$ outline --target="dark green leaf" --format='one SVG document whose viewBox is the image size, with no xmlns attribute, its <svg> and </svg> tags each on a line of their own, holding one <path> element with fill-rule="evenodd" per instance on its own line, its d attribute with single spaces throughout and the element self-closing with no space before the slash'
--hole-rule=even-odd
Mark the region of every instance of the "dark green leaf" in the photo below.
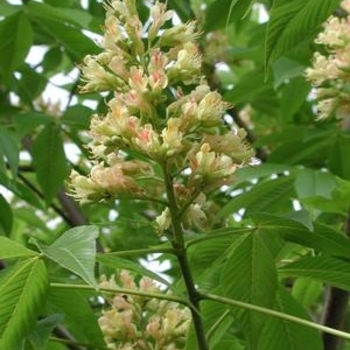
<svg viewBox="0 0 350 350">
<path fill-rule="evenodd" d="M 290 1 L 280 0 L 275 0 L 270 16 L 266 37 L 266 63 L 269 64 L 285 53 L 296 47 L 301 42 L 312 39 L 320 28 L 320 26 L 332 13 L 341 2 L 338 0 L 326 0 L 322 1 L 316 0 L 294 0 Z"/>
<path fill-rule="evenodd" d="M 344 133 L 341 133 L 335 137 L 333 145 L 331 147 L 328 160 L 328 165 L 331 172 L 340 177 L 347 180 L 350 180 L 350 164 L 349 160 L 350 148 L 350 136 Z"/>
<path fill-rule="evenodd" d="M 97 321 L 97 317 L 95 312 L 91 306 L 91 299 L 97 297 L 96 293 L 90 293 L 75 290 L 59 289 L 50 288 L 48 295 L 47 309 L 51 313 L 64 314 L 64 323 L 74 338 L 81 342 L 102 347 L 105 346 L 102 333 Z M 71 308 L 73 304 L 75 308 Z"/>
<path fill-rule="evenodd" d="M 7 235 L 11 234 L 13 222 L 13 215 L 12 210 L 10 206 L 4 197 L 3 197 L 0 192 L 0 234 L 3 232 Z M 0 247 L 0 253 L 1 251 L 1 245 Z"/>
<path fill-rule="evenodd" d="M 293 276 L 300 276 L 313 278 L 323 282 L 346 290 L 350 290 L 350 263 L 339 259 L 323 256 L 311 257 L 303 258 L 292 263 L 286 265 L 278 270 L 284 274 L 282 275 Z"/>
<path fill-rule="evenodd" d="M 55 315 L 51 315 L 39 320 L 36 325 L 36 328 L 28 335 L 27 340 L 33 350 L 47 350 L 47 343 L 52 331 L 58 324 L 62 322 L 64 317 L 61 315 L 57 314 Z"/>
<path fill-rule="evenodd" d="M 84 56 L 88 54 L 96 54 L 100 52 L 100 49 L 96 46 L 94 42 L 79 31 L 75 30 L 70 26 L 57 22 L 53 21 L 49 19 L 37 18 L 33 18 L 43 30 L 51 36 L 58 43 L 67 51 L 73 63 L 81 62 Z"/>
<path fill-rule="evenodd" d="M 58 191 L 62 186 L 65 179 L 68 174 L 68 168 L 66 159 L 59 127 L 54 124 L 47 124 L 45 127 L 33 142 L 32 154 L 33 158 L 33 163 L 38 181 L 45 197 L 46 203 L 51 203 Z"/>
<path fill-rule="evenodd" d="M 0 22 L 0 52 L 3 52 L 0 56 L 0 71 L 6 80 L 8 80 L 14 71 L 22 64 L 28 53 L 33 40 L 32 28 L 26 16 L 22 13 L 16 13 L 9 16 Z"/>
<path fill-rule="evenodd" d="M 13 174 L 13 176 L 16 176 L 19 163 L 19 146 L 16 140 L 12 134 L 11 135 L 10 131 L 0 125 L 0 161 L 3 156 L 4 156 Z"/>
<path fill-rule="evenodd" d="M 99 233 L 96 226 L 78 226 L 67 231 L 55 241 L 52 245 L 48 246 L 39 245 L 40 248 L 47 257 L 79 276 L 90 285 L 97 288 L 97 284 L 94 275 L 96 248 L 96 240 Z"/>
<path fill-rule="evenodd" d="M 13 266 L 6 268 L 0 276 L 0 349 L 16 349 L 30 330 L 34 328 L 38 316 L 44 304 L 48 285 L 46 267 L 42 260 L 36 257 L 23 261 L 19 262 Z"/>
<path fill-rule="evenodd" d="M 221 208 L 218 214 L 221 217 L 225 217 L 230 214 L 238 212 L 240 209 L 244 209 L 249 212 L 269 212 L 270 207 L 278 205 L 281 208 L 281 201 L 285 200 L 289 201 L 291 190 L 292 192 L 294 179 L 288 176 L 284 176 L 277 179 L 260 183 L 248 191 L 231 199 L 229 203 Z"/>
<path fill-rule="evenodd" d="M 216 30 L 222 28 L 226 25 L 232 23 L 241 19 L 249 10 L 253 1 L 251 0 L 217 0 L 210 4 L 206 10 L 205 27 L 205 31 L 211 31 Z"/>
</svg>

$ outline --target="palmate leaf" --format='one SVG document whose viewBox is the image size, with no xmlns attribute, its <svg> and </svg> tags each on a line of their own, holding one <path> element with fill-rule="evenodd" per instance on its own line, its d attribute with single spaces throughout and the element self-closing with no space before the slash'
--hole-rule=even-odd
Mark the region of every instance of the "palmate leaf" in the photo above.
<svg viewBox="0 0 350 350">
<path fill-rule="evenodd" d="M 272 235 L 277 235 L 288 241 L 308 247 L 335 257 L 340 257 L 348 259 L 350 255 L 350 240 L 339 232 L 328 226 L 316 223 L 314 225 L 314 229 L 312 232 L 302 224 L 292 220 L 264 213 L 259 213 L 251 216 L 257 226 L 259 231 Z"/>
<path fill-rule="evenodd" d="M 300 259 L 281 268 L 278 270 L 285 276 L 300 276 L 312 278 L 345 290 L 350 290 L 350 263 L 346 261 L 326 256 L 318 256 L 316 257 L 309 257 Z"/>
<path fill-rule="evenodd" d="M 303 350 L 307 349 L 318 350 L 322 350 L 323 348 L 320 335 L 318 331 L 283 319 L 282 320 L 274 317 L 268 317 L 263 330 L 260 335 L 258 350 Z M 303 309 L 291 296 L 283 287 L 280 287 L 276 295 L 276 299 L 274 309 L 284 313 L 309 320 L 307 313 Z"/>
<path fill-rule="evenodd" d="M 20 257 L 24 257 L 37 256 L 38 254 L 37 252 L 28 249 L 15 241 L 5 237 L 0 237 L 0 259 L 6 259 Z"/>
<path fill-rule="evenodd" d="M 37 317 L 45 301 L 48 284 L 47 275 L 47 271 L 44 262 L 40 259 L 36 257 L 28 260 L 21 261 L 12 266 L 6 268 L 0 276 L 0 350 L 16 349 L 30 330 L 35 326 Z"/>
<path fill-rule="evenodd" d="M 266 63 L 269 64 L 285 53 L 294 48 L 303 41 L 309 40 L 314 37 L 321 25 L 332 13 L 340 3 L 340 0 L 275 0 L 270 16 L 270 20 L 268 24 L 266 36 L 265 59 Z"/>
<path fill-rule="evenodd" d="M 269 308 L 274 305 L 277 285 L 277 275 L 274 260 L 272 255 L 265 245 L 259 234 L 253 233 L 241 237 L 233 246 L 231 254 L 222 270 L 221 277 L 221 285 L 225 296 L 237 300 Z M 266 316 L 246 310 L 235 308 L 231 310 L 238 319 L 246 338 L 252 349 L 258 349 L 258 340 L 265 323 Z"/>
<path fill-rule="evenodd" d="M 67 231 L 55 241 L 52 245 L 48 246 L 41 245 L 35 242 L 43 253 L 50 259 L 79 276 L 90 285 L 97 288 L 97 284 L 94 276 L 94 272 L 96 251 L 96 239 L 99 233 L 97 226 L 78 226 L 80 227 L 75 227 Z"/>
</svg>

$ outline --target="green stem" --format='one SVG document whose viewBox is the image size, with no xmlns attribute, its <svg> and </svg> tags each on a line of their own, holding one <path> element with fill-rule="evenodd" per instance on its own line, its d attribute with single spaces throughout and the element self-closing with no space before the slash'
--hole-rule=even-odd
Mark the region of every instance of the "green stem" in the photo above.
<svg viewBox="0 0 350 350">
<path fill-rule="evenodd" d="M 103 288 L 99 288 L 99 291 L 106 293 L 117 294 L 125 294 L 134 295 L 171 301 L 182 304 L 190 308 L 193 306 L 185 299 L 176 296 L 157 293 L 143 292 L 143 291 L 121 288 L 109 288 L 105 287 Z M 80 284 L 72 284 L 54 283 L 50 283 L 50 287 L 61 289 L 67 289 L 90 290 L 96 292 L 96 289 L 92 286 Z"/>
<path fill-rule="evenodd" d="M 293 322 L 330 334 L 350 340 L 350 334 L 336 329 L 324 326 L 298 317 L 273 310 L 259 306 L 247 303 L 224 297 L 212 294 L 204 293 L 200 293 L 200 299 L 205 300 L 209 300 L 226 304 L 240 307 L 246 309 L 258 312 L 268 315 L 276 317 L 289 321 Z"/>
<path fill-rule="evenodd" d="M 139 249 L 122 251 L 107 253 L 98 253 L 98 255 L 105 256 L 114 256 L 118 257 L 129 256 L 137 256 L 151 254 L 155 254 L 159 253 L 164 254 L 176 254 L 175 250 L 172 248 L 147 248 L 143 249 Z"/>
<path fill-rule="evenodd" d="M 166 190 L 169 205 L 169 209 L 172 221 L 173 235 L 171 242 L 175 251 L 179 265 L 186 288 L 189 300 L 192 306 L 190 308 L 193 323 L 196 335 L 197 342 L 199 350 L 208 350 L 202 319 L 200 313 L 200 304 L 199 294 L 195 286 L 188 260 L 180 217 L 180 211 L 178 207 L 174 190 L 172 177 L 166 163 L 163 167 L 163 171 Z"/>
</svg>

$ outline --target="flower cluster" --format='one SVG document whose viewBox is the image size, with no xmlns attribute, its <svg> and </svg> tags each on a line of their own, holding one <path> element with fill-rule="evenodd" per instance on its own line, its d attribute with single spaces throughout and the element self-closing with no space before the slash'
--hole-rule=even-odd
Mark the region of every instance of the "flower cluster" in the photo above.
<svg viewBox="0 0 350 350">
<path fill-rule="evenodd" d="M 196 41 L 199 36 L 195 22 L 182 23 L 171 26 L 165 24 L 171 20 L 173 13 L 167 10 L 165 3 L 157 2 L 150 8 L 150 18 L 142 24 L 137 11 L 136 0 L 112 0 L 106 4 L 107 13 L 104 38 L 101 44 L 103 52 L 95 56 L 87 56 L 81 68 L 84 84 L 81 88 L 82 92 L 105 91 L 114 91 L 114 97 L 108 101 L 108 113 L 103 116 L 97 115 L 92 118 L 90 132 L 92 140 L 90 147 L 95 162 L 88 177 L 73 172 L 71 179 L 73 196 L 84 202 L 105 200 L 123 194 L 138 198 L 151 198 L 154 187 L 158 187 L 157 193 L 163 193 L 162 198 L 166 198 L 165 170 L 171 178 L 183 226 L 202 227 L 205 220 L 206 195 L 215 188 L 232 181 L 232 176 L 237 168 L 250 162 L 253 152 L 244 142 L 245 134 L 242 130 L 233 133 L 223 122 L 223 115 L 229 106 L 217 91 L 211 91 L 201 72 L 202 58 Z M 156 221 L 160 233 L 171 225 L 168 206 Z"/>
<path fill-rule="evenodd" d="M 103 311 L 98 321 L 106 342 L 108 348 L 116 350 L 173 350 L 182 349 L 184 345 L 191 321 L 189 309 L 180 307 L 180 305 L 173 302 L 143 296 L 116 294 L 112 298 L 108 299 L 109 307 Z M 142 277 L 140 281 L 136 283 L 134 277 L 130 275 L 127 271 L 122 271 L 117 277 L 113 276 L 108 280 L 103 276 L 100 288 L 124 288 L 130 290 L 152 293 L 162 293 L 159 287 L 154 281 L 146 277 Z"/>
<path fill-rule="evenodd" d="M 339 118 L 348 118 L 350 115 L 350 96 L 349 92 L 350 72 L 350 2 L 345 0 L 340 4 L 346 15 L 342 17 L 331 16 L 324 25 L 324 29 L 318 36 L 314 42 L 323 46 L 324 53 L 315 52 L 313 60 L 313 67 L 306 70 L 306 76 L 316 87 L 316 91 L 318 102 L 317 108 L 318 112 L 318 118 L 323 119 L 333 115 Z"/>
</svg>

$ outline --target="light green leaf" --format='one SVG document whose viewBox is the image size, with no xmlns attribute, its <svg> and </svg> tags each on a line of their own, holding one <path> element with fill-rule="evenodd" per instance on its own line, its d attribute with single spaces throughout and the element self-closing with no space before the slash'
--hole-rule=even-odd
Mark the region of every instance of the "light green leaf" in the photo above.
<svg viewBox="0 0 350 350">
<path fill-rule="evenodd" d="M 47 124 L 45 127 L 33 142 L 32 154 L 33 158 L 33 163 L 36 173 L 38 181 L 45 197 L 46 202 L 49 204 L 53 199 L 62 185 L 68 173 L 68 168 L 63 146 L 63 140 L 62 140 L 59 127 L 53 124 Z"/>
<path fill-rule="evenodd" d="M 7 17 L 0 22 L 0 50 L 3 54 L 0 55 L 0 70 L 5 80 L 9 79 L 14 71 L 22 64 L 27 55 L 32 44 L 33 38 L 32 27 L 26 16 L 22 13 L 18 12 Z"/>
<path fill-rule="evenodd" d="M 146 276 L 170 287 L 169 282 L 157 274 L 147 269 L 138 263 L 130 260 L 124 259 L 118 256 L 118 253 L 99 253 L 96 258 L 97 262 L 109 267 L 117 269 L 125 269 L 136 273 L 142 276 Z"/>
<path fill-rule="evenodd" d="M 295 262 L 288 264 L 278 270 L 283 273 L 282 274 L 286 276 L 300 276 L 313 278 L 342 289 L 350 290 L 350 263 L 343 260 L 325 256 L 318 256 L 316 257 L 311 257 L 303 258 Z"/>
<path fill-rule="evenodd" d="M 12 210 L 10 206 L 4 197 L 3 197 L 0 192 L 0 234 L 3 232 L 8 235 L 11 233 L 12 229 L 13 219 L 13 215 Z M 0 249 L 1 251 L 1 246 Z"/>
<path fill-rule="evenodd" d="M 322 282 L 310 278 L 304 277 L 300 277 L 295 280 L 293 284 L 292 292 L 292 296 L 304 307 L 312 307 L 317 301 L 323 293 L 323 286 Z"/>
<path fill-rule="evenodd" d="M 267 317 L 263 330 L 258 341 L 259 346 L 258 347 L 259 350 L 278 350 L 282 349 L 287 350 L 304 350 L 306 349 L 319 350 L 323 349 L 320 333 L 316 330 L 282 319 L 271 317 Z M 275 309 L 286 314 L 310 320 L 308 315 L 283 287 L 280 287 L 276 296 Z"/>
<path fill-rule="evenodd" d="M 67 231 L 61 236 L 50 246 L 45 246 L 38 244 L 39 247 L 46 256 L 60 265 L 79 276 L 90 285 L 97 288 L 97 284 L 94 275 L 96 248 L 96 240 L 99 234 L 97 226 L 78 226 L 80 227 L 75 227 Z"/>
<path fill-rule="evenodd" d="M 46 267 L 42 260 L 36 257 L 31 259 L 19 262 L 5 269 L 0 276 L 0 350 L 16 349 L 23 339 L 36 324 L 36 320 L 45 302 L 46 295 L 48 284 Z"/>
<path fill-rule="evenodd" d="M 268 24 L 266 36 L 265 59 L 267 66 L 285 53 L 291 50 L 302 42 L 312 39 L 320 28 L 320 25 L 329 17 L 339 4 L 341 0 L 325 0 L 321 1 L 317 0 L 275 0 L 270 16 Z"/>
<path fill-rule="evenodd" d="M 307 67 L 295 61 L 285 57 L 281 57 L 275 61 L 272 68 L 274 75 L 274 88 L 276 89 L 284 83 L 289 81 L 294 78 L 299 77 L 303 75 Z M 302 79 L 304 84 L 309 85 L 303 77 L 298 79 Z M 295 104 L 293 100 L 289 99 L 292 105 Z M 310 86 L 309 89 L 310 91 Z"/>
<path fill-rule="evenodd" d="M 277 285 L 277 275 L 274 260 L 272 255 L 266 247 L 264 242 L 257 233 L 243 235 L 237 242 L 233 244 L 231 253 L 222 269 L 221 276 L 221 285 L 225 295 L 233 299 L 253 304 L 270 308 L 274 304 Z M 236 308 L 231 310 L 239 321 L 246 338 L 250 345 L 250 348 L 255 349 L 259 348 L 258 343 L 259 336 L 264 326 L 266 316 L 246 310 Z"/>
<path fill-rule="evenodd" d="M 28 249 L 15 241 L 5 237 L 0 237 L 0 259 L 6 259 L 20 257 L 24 257 L 37 256 L 38 254 L 37 252 Z"/>
<path fill-rule="evenodd" d="M 295 183 L 295 188 L 299 198 L 302 198 L 314 196 L 321 196 L 330 198 L 331 193 L 336 185 L 336 181 L 334 176 L 328 172 L 306 168 L 298 169 L 297 171 Z"/>
</svg>

